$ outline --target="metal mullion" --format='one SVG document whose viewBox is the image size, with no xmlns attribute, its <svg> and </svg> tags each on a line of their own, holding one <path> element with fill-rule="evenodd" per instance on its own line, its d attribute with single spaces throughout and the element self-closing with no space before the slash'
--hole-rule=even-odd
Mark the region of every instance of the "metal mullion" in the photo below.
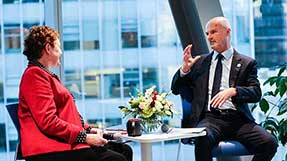
<svg viewBox="0 0 287 161">
<path fill-rule="evenodd" d="M 249 0 L 249 15 L 248 13 L 249 21 L 249 26 L 250 24 L 249 28 L 250 44 L 250 49 L 251 57 L 254 58 L 255 58 L 255 49 L 254 34 L 254 17 L 253 13 L 254 15 L 253 10 L 253 0 Z"/>
<path fill-rule="evenodd" d="M 24 31 L 23 22 L 24 24 L 23 15 L 23 7 L 22 0 L 20 0 L 20 4 L 19 2 L 20 6 L 19 5 L 20 9 L 20 36 L 19 34 L 20 38 L 20 52 L 21 50 L 20 54 L 23 53 L 24 47 Z M 23 67 L 25 67 L 24 63 L 24 57 L 22 55 L 21 60 L 22 60 L 21 62 L 22 68 L 23 66 L 22 71 L 26 68 Z"/>
<path fill-rule="evenodd" d="M 123 61 L 122 58 L 123 60 L 122 56 L 123 58 L 122 48 L 121 43 L 122 45 L 121 34 L 121 15 L 120 4 L 119 0 L 116 0 L 117 8 L 117 19 L 118 35 L 118 51 L 120 62 L 120 69 L 124 69 L 123 65 Z M 124 99 L 124 92 L 123 79 L 124 81 L 123 74 L 123 70 L 121 70 L 120 75 L 120 99 L 122 103 Z"/>
<path fill-rule="evenodd" d="M 84 73 L 84 60 L 83 43 L 83 32 L 82 15 L 82 8 L 83 6 L 81 0 L 78 0 L 79 11 L 78 14 L 78 20 L 79 29 L 78 29 L 80 45 L 80 79 L 82 92 L 81 93 L 81 109 L 83 117 L 86 118 L 85 101 L 85 94 L 84 96 L 85 91 L 84 82 L 85 82 Z"/>
<path fill-rule="evenodd" d="M 143 80 L 142 71 L 142 55 L 141 40 L 141 35 L 140 37 L 141 31 L 141 27 L 140 23 L 141 17 L 139 15 L 139 4 L 138 0 L 136 0 L 136 5 L 137 21 L 137 31 L 138 35 L 137 33 L 138 41 L 138 51 L 137 49 L 139 56 L 138 60 L 139 62 L 138 68 L 139 75 L 138 73 L 139 77 L 139 81 L 140 91 L 143 91 L 143 82 L 142 78 Z"/>
<path fill-rule="evenodd" d="M 162 64 L 162 59 L 160 59 L 162 54 L 162 53 L 159 52 L 159 41 L 158 37 L 159 29 L 158 25 L 159 21 L 158 23 L 159 12 L 158 14 L 159 8 L 159 2 L 160 1 L 156 0 L 156 7 L 155 5 L 156 10 L 154 11 L 156 11 L 155 16 L 156 14 L 155 18 L 157 23 L 155 23 L 156 27 L 157 42 L 156 49 L 157 57 L 158 57 L 157 61 L 158 65 L 157 63 L 158 71 L 158 87 L 159 91 L 160 91 L 164 90 L 161 88 L 163 87 L 162 84 L 163 84 L 162 79 L 162 67 L 161 62 Z"/>
<path fill-rule="evenodd" d="M 159 39 L 158 37 L 159 29 L 158 25 L 159 23 L 158 19 L 159 15 L 159 2 L 160 1 L 156 0 L 155 5 L 155 13 L 156 11 L 155 15 L 156 23 L 155 22 L 156 28 L 156 37 L 157 35 L 156 40 L 157 38 L 156 43 L 157 41 L 156 48 L 156 52 L 158 59 L 157 59 L 158 75 L 158 87 L 159 91 L 160 91 L 164 90 L 162 88 L 162 78 L 161 80 L 162 73 L 161 68 L 162 70 L 160 55 L 161 57 L 161 53 L 159 51 Z M 163 140 L 161 143 L 161 160 L 164 161 L 166 160 L 165 155 L 166 154 L 165 151 L 165 143 Z"/>
<path fill-rule="evenodd" d="M 238 46 L 238 41 L 237 36 L 236 32 L 237 34 L 237 30 L 236 17 L 236 13 L 234 5 L 234 0 L 232 0 L 231 5 L 232 10 L 231 8 L 231 10 L 232 14 L 231 12 L 232 17 L 231 18 L 233 29 L 235 31 L 231 31 L 234 33 L 233 35 L 234 39 L 233 37 L 233 42 L 236 47 Z"/>
<path fill-rule="evenodd" d="M 123 74 L 123 70 L 121 69 L 124 69 L 122 57 L 123 57 L 122 47 L 121 43 L 122 45 L 121 34 L 121 27 L 122 29 L 121 22 L 121 15 L 120 4 L 119 0 L 115 1 L 117 2 L 117 15 L 118 15 L 117 19 L 118 35 L 118 52 L 120 59 L 120 70 L 121 68 L 120 73 L 120 104 L 124 104 L 125 103 L 124 100 L 124 90 L 123 79 L 124 81 Z M 124 119 L 125 118 L 121 117 L 122 126 L 126 126 L 122 123 L 124 123 Z"/>
<path fill-rule="evenodd" d="M 44 14 L 42 17 L 41 13 L 44 13 L 42 12 L 42 8 L 43 2 L 40 0 L 38 1 L 39 13 L 40 11 L 39 16 L 40 14 L 39 18 L 39 24 L 40 26 L 43 25 L 44 19 L 43 21 Z"/>
<path fill-rule="evenodd" d="M 7 86 L 6 85 L 6 77 L 5 79 L 6 73 L 6 69 L 5 71 L 6 64 L 4 50 L 5 46 L 4 41 L 5 43 L 4 36 L 4 28 L 3 5 L 2 1 L 0 0 L 0 9 L 1 29 L 1 39 L 2 39 L 1 43 L 1 47 L 2 61 L 2 69 L 3 87 Z M 9 156 L 10 148 L 8 137 L 9 137 L 8 132 L 8 119 L 7 115 L 4 115 L 5 129 L 5 138 L 7 153 L 6 151 L 6 156 L 10 161 L 10 154 Z M 4 107 L 7 103 L 6 88 L 3 88 L 4 103 Z"/>
<path fill-rule="evenodd" d="M 45 25 L 54 28 L 59 34 L 59 39 L 61 43 L 62 45 L 63 43 L 63 34 L 62 15 L 62 0 L 45 0 L 44 7 L 44 13 Z M 64 71 L 64 54 L 60 59 L 61 64 L 59 68 L 53 68 L 52 70 L 57 74 L 59 74 L 59 78 L 63 81 L 61 82 L 65 82 Z M 63 51 L 63 46 L 61 46 L 61 47 Z"/>
<path fill-rule="evenodd" d="M 100 67 L 99 65 L 100 77 L 100 96 L 99 98 L 101 103 L 98 104 L 100 104 L 100 108 L 102 112 L 102 126 L 106 125 L 105 124 L 105 116 L 103 108 L 104 92 L 104 76 L 102 70 L 103 72 L 103 41 L 100 41 L 99 44 L 100 44 L 99 51 Z M 99 21 L 102 22 L 103 22 L 102 14 L 103 10 L 103 4 L 102 4 L 104 0 L 100 1 L 99 2 L 99 12 L 98 10 L 99 16 Z M 99 40 L 103 40 L 102 29 L 102 23 L 99 23 Z"/>
</svg>

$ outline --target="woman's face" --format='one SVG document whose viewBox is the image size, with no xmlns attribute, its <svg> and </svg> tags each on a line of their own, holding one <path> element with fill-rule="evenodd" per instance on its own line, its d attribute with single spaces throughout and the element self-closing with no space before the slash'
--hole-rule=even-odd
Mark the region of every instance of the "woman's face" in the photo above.
<svg viewBox="0 0 287 161">
<path fill-rule="evenodd" d="M 54 46 L 51 46 L 50 44 L 50 51 L 49 55 L 50 59 L 50 63 L 49 63 L 51 67 L 55 67 L 60 65 L 60 58 L 62 54 L 61 46 L 60 43 L 59 39 L 56 39 L 55 43 L 54 41 Z"/>
</svg>

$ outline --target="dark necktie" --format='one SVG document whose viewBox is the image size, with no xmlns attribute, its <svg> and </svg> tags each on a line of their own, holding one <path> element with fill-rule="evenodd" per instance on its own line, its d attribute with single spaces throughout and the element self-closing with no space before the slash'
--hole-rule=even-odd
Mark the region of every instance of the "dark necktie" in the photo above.
<svg viewBox="0 0 287 161">
<path fill-rule="evenodd" d="M 218 54 L 217 57 L 218 61 L 216 66 L 214 78 L 211 97 L 212 99 L 220 90 L 221 81 L 222 75 L 222 59 L 225 57 L 221 54 Z"/>
</svg>

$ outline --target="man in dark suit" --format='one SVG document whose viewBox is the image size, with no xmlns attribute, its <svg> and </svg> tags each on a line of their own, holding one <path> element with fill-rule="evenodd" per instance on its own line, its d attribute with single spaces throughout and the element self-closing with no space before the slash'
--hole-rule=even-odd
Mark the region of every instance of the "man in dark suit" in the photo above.
<svg viewBox="0 0 287 161">
<path fill-rule="evenodd" d="M 223 17 L 214 17 L 206 24 L 206 34 L 211 47 L 213 50 L 210 54 L 192 57 L 191 49 L 192 45 L 188 45 L 184 50 L 183 63 L 181 67 L 174 76 L 171 87 L 174 94 L 178 94 L 183 92 L 188 88 L 193 96 L 191 100 L 192 104 L 192 113 L 187 121 L 185 127 L 206 127 L 207 132 L 206 136 L 195 139 L 195 156 L 197 161 L 212 161 L 212 149 L 219 141 L 231 139 L 239 141 L 255 154 L 253 161 L 270 161 L 276 153 L 278 145 L 277 140 L 263 128 L 256 124 L 247 104 L 257 102 L 261 99 L 261 93 L 260 84 L 257 78 L 256 60 L 240 54 L 231 46 L 230 38 L 231 34 L 231 28 L 227 19 Z"/>
</svg>

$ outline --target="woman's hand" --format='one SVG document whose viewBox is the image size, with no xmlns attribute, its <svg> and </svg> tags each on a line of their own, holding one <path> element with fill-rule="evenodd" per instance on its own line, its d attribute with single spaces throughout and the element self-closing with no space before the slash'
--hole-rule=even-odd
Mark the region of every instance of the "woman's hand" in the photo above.
<svg viewBox="0 0 287 161">
<path fill-rule="evenodd" d="M 108 141 L 102 137 L 102 134 L 87 134 L 86 141 L 87 144 L 94 146 L 102 146 L 108 143 Z"/>
</svg>

